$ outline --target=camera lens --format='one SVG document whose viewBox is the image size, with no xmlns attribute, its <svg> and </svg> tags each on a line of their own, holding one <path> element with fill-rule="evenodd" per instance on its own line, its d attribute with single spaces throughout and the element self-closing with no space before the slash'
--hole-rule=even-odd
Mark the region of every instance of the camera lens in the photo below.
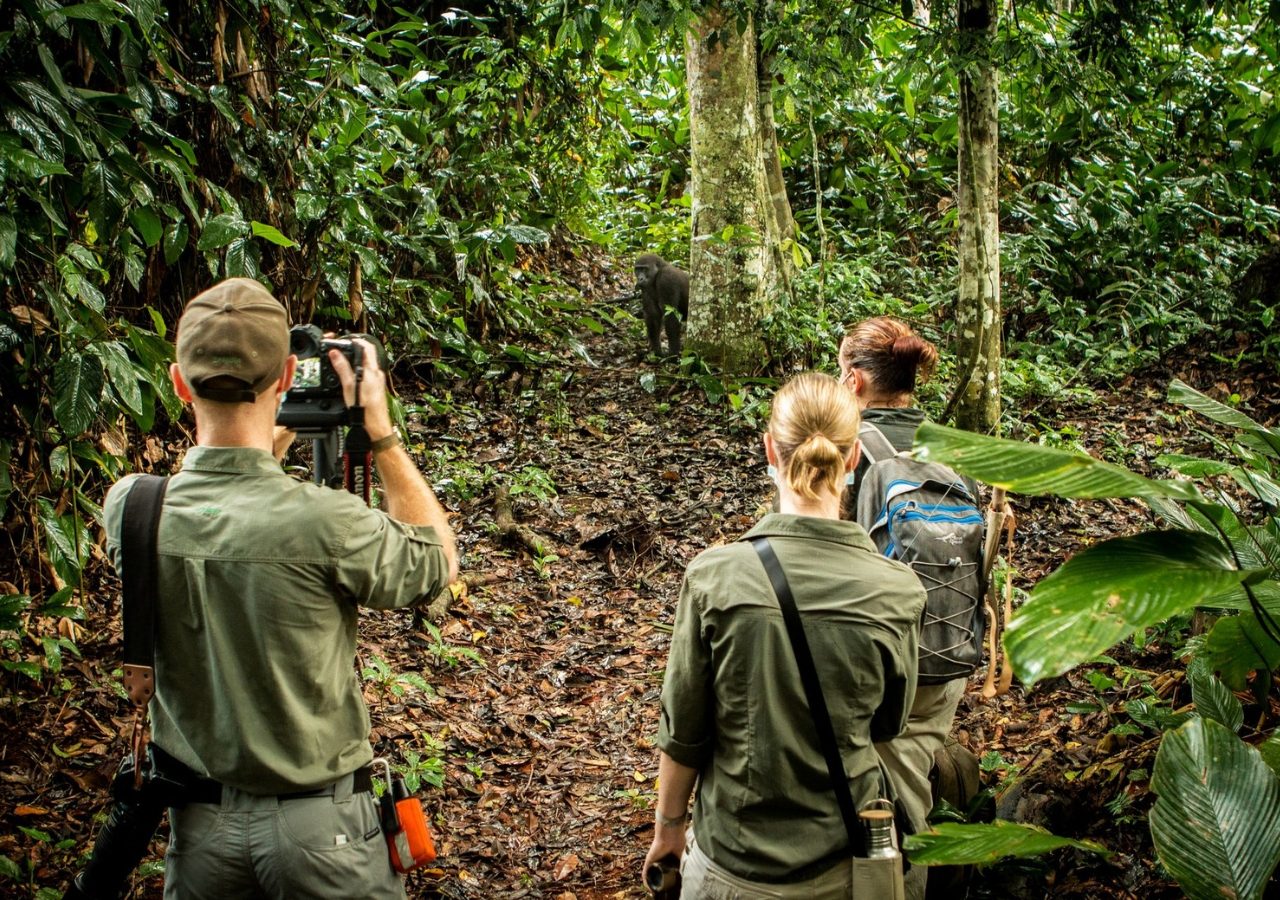
<svg viewBox="0 0 1280 900">
<path fill-rule="evenodd" d="M 312 358 L 319 355 L 323 338 L 323 332 L 316 325 L 298 325 L 290 328 L 290 352 L 300 359 Z"/>
</svg>

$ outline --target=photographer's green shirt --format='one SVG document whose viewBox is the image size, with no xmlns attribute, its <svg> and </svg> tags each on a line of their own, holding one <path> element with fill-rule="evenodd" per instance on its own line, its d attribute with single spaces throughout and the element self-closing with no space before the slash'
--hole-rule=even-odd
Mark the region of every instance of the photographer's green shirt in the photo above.
<svg viewBox="0 0 1280 900">
<path fill-rule="evenodd" d="M 856 805 L 873 798 L 879 791 L 878 759 L 872 744 L 900 733 L 915 695 L 918 628 L 926 597 L 918 579 L 906 566 L 881 556 L 861 526 L 848 521 L 773 513 L 766 516 L 741 541 L 704 552 L 688 567 L 678 604 L 669 659 L 662 690 L 658 746 L 674 760 L 700 772 L 693 824 L 698 844 L 710 859 L 742 878 L 770 883 L 809 878 L 850 855 L 847 837 L 779 605 L 760 560 L 747 538 L 768 536 L 787 578 L 804 626 Z"/>
<path fill-rule="evenodd" d="M 432 599 L 446 584 L 449 568 L 434 528 L 400 524 L 348 493 L 298 481 L 285 473 L 270 454 L 258 449 L 198 447 L 188 450 L 181 472 L 169 481 L 159 528 L 156 645 L 157 689 L 151 707 L 155 743 L 198 773 L 252 793 L 273 794 L 320 787 L 370 761 L 369 720 L 354 665 L 358 605 L 388 609 Z M 109 555 L 119 572 L 123 503 L 134 480 L 131 475 L 111 488 L 104 509 Z"/>
</svg>

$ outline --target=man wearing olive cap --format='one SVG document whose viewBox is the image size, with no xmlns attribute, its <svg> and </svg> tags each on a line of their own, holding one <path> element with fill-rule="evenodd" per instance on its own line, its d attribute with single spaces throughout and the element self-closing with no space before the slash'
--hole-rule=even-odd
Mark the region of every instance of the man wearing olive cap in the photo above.
<svg viewBox="0 0 1280 900">
<path fill-rule="evenodd" d="M 196 443 L 167 487 L 157 538 L 156 691 L 151 706 L 155 746 L 195 783 L 191 802 L 171 810 L 165 898 L 296 897 L 404 897 L 403 884 L 390 865 L 369 783 L 369 718 L 354 669 L 357 607 L 397 608 L 431 600 L 457 573 L 454 536 L 435 496 L 399 442 L 389 415 L 384 374 L 367 342 L 359 391 L 386 501 L 386 512 L 371 510 L 353 495 L 292 479 L 279 466 L 275 416 L 295 373 L 285 308 L 255 280 L 236 278 L 219 283 L 190 301 L 179 322 L 172 380 L 178 396 L 195 409 Z M 104 509 L 110 556 L 119 571 L 123 507 L 133 476 L 112 487 Z M 329 354 L 350 406 L 355 399 L 355 375 L 342 353 Z"/>
</svg>

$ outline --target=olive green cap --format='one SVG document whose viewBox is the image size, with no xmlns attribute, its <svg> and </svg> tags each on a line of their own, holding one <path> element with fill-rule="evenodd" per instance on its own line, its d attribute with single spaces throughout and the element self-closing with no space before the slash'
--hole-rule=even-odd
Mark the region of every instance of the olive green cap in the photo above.
<svg viewBox="0 0 1280 900">
<path fill-rule="evenodd" d="M 289 352 L 290 340 L 287 313 L 281 303 L 257 281 L 247 278 L 230 278 L 199 294 L 188 303 L 178 323 L 177 338 L 177 360 L 182 376 L 196 395 L 206 399 L 228 402 L 254 402 L 260 394 L 279 379 Z"/>
</svg>

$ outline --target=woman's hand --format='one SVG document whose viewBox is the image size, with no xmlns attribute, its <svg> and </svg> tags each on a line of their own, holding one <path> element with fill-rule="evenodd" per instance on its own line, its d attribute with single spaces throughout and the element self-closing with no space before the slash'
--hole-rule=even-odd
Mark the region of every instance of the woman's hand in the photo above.
<svg viewBox="0 0 1280 900">
<path fill-rule="evenodd" d="M 698 775 L 697 770 L 676 762 L 664 751 L 659 751 L 658 797 L 655 809 L 655 831 L 653 841 L 645 859 L 642 875 L 650 864 L 670 855 L 678 862 L 682 858 L 686 847 L 687 809 Z M 675 815 L 664 815 L 664 809 Z"/>
<path fill-rule="evenodd" d="M 644 861 L 641 875 L 643 880 L 644 871 L 653 863 L 668 857 L 672 857 L 677 861 L 682 859 L 686 846 L 686 824 L 682 818 L 678 825 L 663 825 L 660 821 L 655 823 L 654 839 Z"/>
</svg>

